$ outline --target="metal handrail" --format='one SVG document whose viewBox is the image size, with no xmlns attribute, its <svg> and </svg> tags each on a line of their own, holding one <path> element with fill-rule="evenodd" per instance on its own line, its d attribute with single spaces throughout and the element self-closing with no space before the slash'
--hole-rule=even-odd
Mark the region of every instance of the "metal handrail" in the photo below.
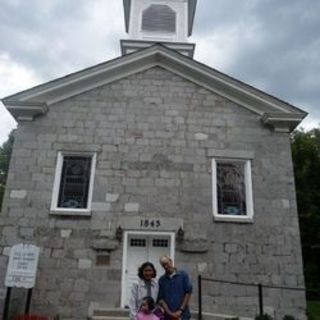
<svg viewBox="0 0 320 320">
<path fill-rule="evenodd" d="M 286 290 L 302 291 L 307 292 L 306 288 L 302 287 L 291 287 L 277 286 L 273 286 L 265 284 L 257 283 L 250 283 L 231 281 L 203 277 L 200 275 L 198 275 L 198 320 L 202 320 L 202 281 L 214 282 L 232 284 L 237 285 L 248 286 L 257 287 L 258 291 L 259 311 L 259 315 L 263 315 L 264 311 L 263 304 L 263 288 L 279 289 Z"/>
</svg>

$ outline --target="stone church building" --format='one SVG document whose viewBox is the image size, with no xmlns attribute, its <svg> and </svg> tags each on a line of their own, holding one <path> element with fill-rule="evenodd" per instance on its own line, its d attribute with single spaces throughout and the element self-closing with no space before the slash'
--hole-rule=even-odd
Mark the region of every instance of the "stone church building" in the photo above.
<svg viewBox="0 0 320 320">
<path fill-rule="evenodd" d="M 36 282 L 32 298 L 32 311 L 65 319 L 89 319 L 99 308 L 121 309 L 126 307 L 131 283 L 136 279 L 137 267 L 143 262 L 152 260 L 161 275 L 158 257 L 166 253 L 173 258 L 177 266 L 189 271 L 195 289 L 190 307 L 197 311 L 197 276 L 242 283 L 261 283 L 266 286 L 305 288 L 289 135 L 306 115 L 304 111 L 216 70 L 193 59 L 195 45 L 186 41 L 192 32 L 197 0 L 124 0 L 125 23 L 129 38 L 121 41 L 122 56 L 4 98 L 3 103 L 18 123 L 0 224 L 0 277 L 2 290 L 11 246 L 20 243 L 34 244 L 41 248 Z M 256 288 L 216 283 L 203 285 L 203 308 L 206 312 L 253 317 L 258 313 L 258 300 Z M 264 309 L 280 320 L 287 313 L 301 319 L 305 319 L 305 299 L 303 291 L 265 288 L 264 293 Z"/>
</svg>

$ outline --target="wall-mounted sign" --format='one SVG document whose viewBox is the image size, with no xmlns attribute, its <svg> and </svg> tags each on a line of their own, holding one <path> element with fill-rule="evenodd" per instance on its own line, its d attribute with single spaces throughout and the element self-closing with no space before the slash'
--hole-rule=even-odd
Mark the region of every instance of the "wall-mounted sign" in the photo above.
<svg viewBox="0 0 320 320">
<path fill-rule="evenodd" d="M 37 246 L 25 244 L 17 244 L 11 248 L 8 266 L 5 281 L 5 286 L 10 287 L 14 287 L 33 288 L 35 284 L 39 254 L 40 249 Z"/>
<path fill-rule="evenodd" d="M 140 228 L 151 229 L 157 229 L 161 228 L 161 220 L 159 219 L 140 219 Z"/>
<path fill-rule="evenodd" d="M 124 230 L 148 230 L 153 231 L 151 230 L 158 231 L 176 231 L 180 228 L 183 228 L 183 219 L 177 218 L 165 218 L 155 217 L 137 216 L 133 217 L 129 216 L 123 216 L 119 218 L 117 224 Z"/>
</svg>

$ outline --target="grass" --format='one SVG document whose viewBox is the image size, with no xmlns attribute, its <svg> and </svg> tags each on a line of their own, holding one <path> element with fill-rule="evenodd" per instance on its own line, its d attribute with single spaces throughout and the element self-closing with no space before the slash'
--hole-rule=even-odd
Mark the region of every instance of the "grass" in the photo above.
<svg viewBox="0 0 320 320">
<path fill-rule="evenodd" d="M 307 302 L 308 316 L 308 320 L 320 320 L 320 301 L 309 301 Z"/>
</svg>

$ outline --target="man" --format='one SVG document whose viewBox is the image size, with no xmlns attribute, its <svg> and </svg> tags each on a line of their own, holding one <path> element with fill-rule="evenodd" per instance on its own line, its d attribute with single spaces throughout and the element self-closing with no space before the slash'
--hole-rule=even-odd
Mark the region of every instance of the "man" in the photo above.
<svg viewBox="0 0 320 320">
<path fill-rule="evenodd" d="M 160 263 L 164 270 L 165 270 L 165 274 L 160 277 L 159 282 L 159 293 L 158 297 L 159 303 L 163 308 L 165 312 L 165 320 L 177 319 L 186 320 L 190 319 L 191 317 L 190 311 L 188 306 L 192 291 L 192 285 L 189 278 L 188 274 L 184 271 L 178 270 L 174 267 L 173 262 L 170 257 L 166 256 L 160 257 Z"/>
</svg>

